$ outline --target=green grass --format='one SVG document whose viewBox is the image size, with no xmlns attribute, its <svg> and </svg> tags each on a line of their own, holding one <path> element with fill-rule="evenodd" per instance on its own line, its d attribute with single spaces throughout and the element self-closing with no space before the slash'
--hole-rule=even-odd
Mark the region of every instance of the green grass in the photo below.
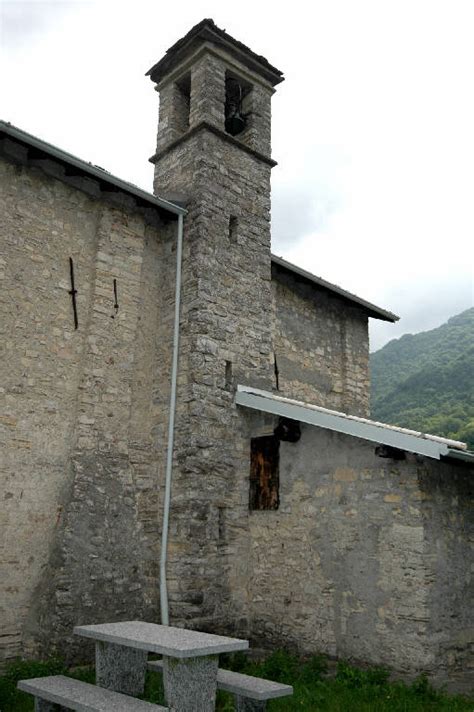
<svg viewBox="0 0 474 712">
<path fill-rule="evenodd" d="M 261 663 L 249 662 L 242 654 L 221 661 L 221 666 L 231 668 L 251 675 L 263 677 L 292 685 L 294 689 L 294 696 L 270 701 L 267 708 L 269 712 L 285 711 L 358 712 L 474 712 L 474 700 L 461 696 L 451 696 L 432 688 L 425 676 L 421 676 L 411 685 L 388 682 L 389 671 L 376 667 L 363 670 L 342 662 L 338 663 L 336 676 L 328 677 L 326 659 L 322 656 L 313 656 L 306 661 L 282 651 L 277 651 Z M 230 697 L 218 708 L 223 712 L 231 712 L 233 708 Z"/>
<path fill-rule="evenodd" d="M 294 696 L 268 702 L 268 712 L 299 710 L 303 712 L 317 711 L 326 712 L 474 712 L 474 698 L 448 695 L 432 688 L 426 677 L 422 676 L 409 686 L 401 682 L 393 683 L 388 682 L 389 672 L 381 668 L 360 669 L 343 662 L 338 663 L 336 675 L 328 676 L 326 660 L 322 655 L 303 660 L 283 651 L 277 651 L 261 662 L 250 662 L 245 655 L 221 656 L 221 666 L 248 674 L 294 685 Z M 93 683 L 95 673 L 92 667 L 77 668 L 70 672 L 60 660 L 52 659 L 43 662 L 31 661 L 18 661 L 9 665 L 0 681 L 0 712 L 29 712 L 34 709 L 33 698 L 16 690 L 17 680 L 57 674 L 64 674 Z M 162 678 L 161 674 L 149 672 L 147 676 L 144 699 L 159 704 L 164 704 Z M 220 712 L 234 712 L 232 696 L 219 691 L 216 708 Z"/>
<path fill-rule="evenodd" d="M 67 670 L 63 662 L 55 658 L 45 661 L 27 661 L 19 660 L 8 664 L 4 675 L 0 677 L 0 710 L 3 712 L 22 712 L 34 709 L 31 695 L 21 692 L 16 689 L 17 682 L 22 679 L 62 674 L 66 674 Z"/>
</svg>

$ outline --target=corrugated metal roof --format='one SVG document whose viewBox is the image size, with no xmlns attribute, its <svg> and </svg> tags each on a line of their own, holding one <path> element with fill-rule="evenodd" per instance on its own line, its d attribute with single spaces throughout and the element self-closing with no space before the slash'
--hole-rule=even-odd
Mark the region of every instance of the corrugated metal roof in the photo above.
<svg viewBox="0 0 474 712">
<path fill-rule="evenodd" d="M 442 457 L 449 457 L 474 462 L 474 453 L 468 452 L 466 444 L 461 442 L 366 419 L 280 396 L 270 392 L 239 385 L 235 397 L 235 402 L 239 405 L 338 432 L 409 452 L 426 456 L 438 460 Z"/>
<path fill-rule="evenodd" d="M 95 179 L 114 188 L 129 194 L 150 206 L 169 213 L 174 216 L 188 212 L 184 208 L 147 192 L 134 185 L 115 176 L 103 169 L 90 163 L 84 161 L 69 153 L 64 151 L 53 145 L 39 139 L 7 122 L 0 121 L 0 134 L 8 137 L 40 152 L 49 157 L 75 169 L 85 176 Z"/>
<path fill-rule="evenodd" d="M 398 316 L 371 303 L 347 291 L 342 288 L 308 272 L 276 255 L 272 255 L 272 263 L 285 270 L 292 273 L 317 286 L 336 294 L 346 300 L 363 308 L 371 317 L 390 322 L 395 322 L 399 320 Z"/>
</svg>

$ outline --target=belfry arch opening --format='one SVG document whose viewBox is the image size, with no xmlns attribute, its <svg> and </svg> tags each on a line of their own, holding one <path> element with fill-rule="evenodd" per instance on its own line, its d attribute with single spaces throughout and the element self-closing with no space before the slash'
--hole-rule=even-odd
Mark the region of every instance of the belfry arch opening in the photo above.
<svg viewBox="0 0 474 712">
<path fill-rule="evenodd" d="M 225 83 L 225 131 L 233 136 L 237 136 L 245 132 L 249 124 L 250 118 L 250 97 L 252 85 L 238 77 L 230 72 L 226 72 Z"/>
</svg>

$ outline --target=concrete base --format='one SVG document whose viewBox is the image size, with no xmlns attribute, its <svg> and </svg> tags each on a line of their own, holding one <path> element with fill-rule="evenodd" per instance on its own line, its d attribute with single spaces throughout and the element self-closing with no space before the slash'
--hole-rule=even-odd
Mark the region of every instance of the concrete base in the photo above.
<svg viewBox="0 0 474 712">
<path fill-rule="evenodd" d="M 213 656 L 180 659 L 163 657 L 164 686 L 167 705 L 175 712 L 214 712 L 217 686 L 218 656 Z"/>
<path fill-rule="evenodd" d="M 101 641 L 96 641 L 96 684 L 104 688 L 136 697 L 142 695 L 144 691 L 147 656 L 147 651 Z"/>
<path fill-rule="evenodd" d="M 261 701 L 259 700 L 255 700 L 235 695 L 235 708 L 236 712 L 265 712 L 267 703 L 266 700 Z"/>
</svg>

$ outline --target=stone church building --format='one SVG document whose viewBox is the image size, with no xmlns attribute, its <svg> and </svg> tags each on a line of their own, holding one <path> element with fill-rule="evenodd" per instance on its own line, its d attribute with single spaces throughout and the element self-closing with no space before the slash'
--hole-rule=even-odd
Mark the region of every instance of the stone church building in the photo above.
<svg viewBox="0 0 474 712">
<path fill-rule="evenodd" d="M 162 536 L 168 534 L 165 567 L 170 623 L 248 637 L 259 643 L 385 665 L 408 674 L 423 670 L 453 686 L 469 685 L 474 673 L 473 570 L 472 566 L 474 457 L 463 444 L 370 421 L 368 318 L 395 321 L 395 315 L 270 254 L 271 97 L 283 73 L 206 19 L 175 44 L 148 73 L 161 96 L 153 194 L 141 190 L 6 123 L 0 123 L 0 349 L 1 542 L 0 547 L 0 658 L 60 652 L 72 659 L 85 654 L 71 637 L 72 625 L 117 620 L 160 620 L 160 561 Z"/>
</svg>

